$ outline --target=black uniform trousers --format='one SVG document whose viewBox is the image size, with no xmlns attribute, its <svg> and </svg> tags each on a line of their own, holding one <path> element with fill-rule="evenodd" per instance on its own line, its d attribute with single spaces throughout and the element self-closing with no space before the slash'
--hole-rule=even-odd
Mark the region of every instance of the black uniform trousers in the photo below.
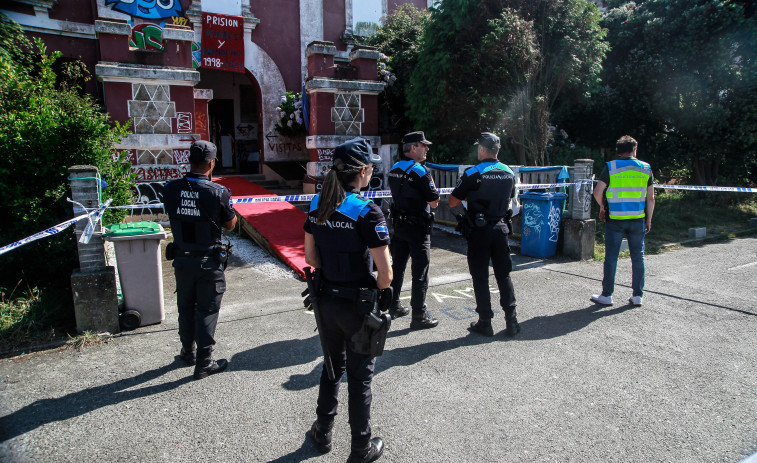
<svg viewBox="0 0 757 463">
<path fill-rule="evenodd" d="M 491 261 L 500 294 L 500 304 L 506 314 L 512 313 L 516 306 L 514 291 L 510 274 L 512 270 L 512 263 L 507 235 L 508 229 L 506 224 L 501 221 L 494 224 L 488 224 L 484 227 L 473 229 L 468 239 L 468 247 L 467 256 L 469 271 L 472 277 L 477 308 L 476 309 L 481 319 L 491 319 L 494 315 L 491 306 L 491 300 L 489 284 L 489 261 Z"/>
<path fill-rule="evenodd" d="M 324 366 L 321 376 L 316 412 L 319 422 L 327 425 L 332 423 L 337 413 L 339 385 L 346 369 L 348 384 L 348 410 L 352 441 L 352 449 L 361 450 L 367 447 L 371 438 L 370 413 L 372 398 L 371 384 L 375 365 L 375 357 L 355 353 L 347 347 L 347 343 L 354 333 L 360 330 L 364 316 L 357 313 L 352 300 L 324 294 L 319 298 L 319 309 L 322 315 L 323 336 L 327 344 L 336 379 L 330 380 Z"/>
<path fill-rule="evenodd" d="M 425 309 L 425 300 L 428 287 L 428 275 L 430 260 L 430 234 L 426 233 L 426 225 L 398 224 L 394 229 L 390 244 L 390 251 L 392 258 L 393 279 L 391 284 L 393 291 L 394 303 L 398 305 L 408 259 L 412 259 L 411 268 L 412 281 L 411 292 L 411 300 L 410 304 L 414 314 L 422 313 Z"/>
<path fill-rule="evenodd" d="M 187 353 L 193 350 L 193 342 L 197 347 L 197 360 L 203 360 L 210 357 L 215 343 L 214 337 L 222 298 L 226 285 L 223 265 L 217 262 L 213 255 L 201 257 L 175 257 L 173 264 L 175 273 L 176 283 L 179 329 L 179 335 L 182 345 Z"/>
</svg>

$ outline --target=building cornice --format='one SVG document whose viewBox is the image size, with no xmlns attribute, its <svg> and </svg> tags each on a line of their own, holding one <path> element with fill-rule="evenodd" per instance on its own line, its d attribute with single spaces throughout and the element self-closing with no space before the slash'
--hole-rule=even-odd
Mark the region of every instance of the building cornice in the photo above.
<svg viewBox="0 0 757 463">
<path fill-rule="evenodd" d="M 100 62 L 95 67 L 95 73 L 98 79 L 103 82 L 114 82 L 143 83 L 148 80 L 153 84 L 162 84 L 184 86 L 195 86 L 200 80 L 200 76 L 199 72 L 189 68 L 180 68 L 160 66 L 151 66 L 132 64 L 105 62 Z"/>
</svg>

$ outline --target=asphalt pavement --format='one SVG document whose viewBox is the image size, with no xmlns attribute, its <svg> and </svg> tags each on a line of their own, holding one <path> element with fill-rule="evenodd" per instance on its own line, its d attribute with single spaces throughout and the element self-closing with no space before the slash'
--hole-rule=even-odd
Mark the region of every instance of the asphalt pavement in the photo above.
<svg viewBox="0 0 757 463">
<path fill-rule="evenodd" d="M 471 334 L 465 329 L 477 316 L 461 238 L 435 231 L 432 241 L 431 285 L 426 302 L 441 324 L 433 330 L 410 331 L 408 316 L 394 321 L 383 356 L 377 359 L 372 418 L 374 434 L 386 440 L 385 462 L 616 462 L 737 462 L 757 452 L 757 237 L 746 237 L 647 256 L 646 290 L 643 308 L 630 307 L 630 259 L 619 262 L 615 307 L 599 307 L 588 300 L 601 289 L 602 263 L 514 257 L 514 282 L 522 331 L 515 339 L 505 337 L 502 311 L 495 315 L 493 339 Z M 171 264 L 164 262 L 166 322 L 116 336 L 104 345 L 80 350 L 58 349 L 0 361 L 0 462 L 258 462 L 345 461 L 349 452 L 345 383 L 340 393 L 341 410 L 334 429 L 334 450 L 322 457 L 305 436 L 313 420 L 322 361 L 312 316 L 302 309 L 300 293 L 305 285 L 288 272 L 272 275 L 235 260 L 227 272 L 228 284 L 217 332 L 216 356 L 230 359 L 230 371 L 198 381 L 178 359 L 179 345 Z M 493 303 L 498 302 L 493 275 Z"/>
</svg>

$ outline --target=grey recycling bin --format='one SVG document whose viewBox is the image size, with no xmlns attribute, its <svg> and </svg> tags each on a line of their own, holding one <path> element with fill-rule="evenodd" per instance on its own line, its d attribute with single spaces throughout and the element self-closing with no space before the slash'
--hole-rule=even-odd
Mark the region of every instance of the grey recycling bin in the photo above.
<svg viewBox="0 0 757 463">
<path fill-rule="evenodd" d="M 127 329 L 159 323 L 164 320 L 163 280 L 161 258 L 160 241 L 167 236 L 161 225 L 145 221 L 110 226 L 108 232 L 104 234 L 105 239 L 114 243 L 119 278 L 124 299 L 124 311 L 121 315 L 122 328 Z"/>
</svg>

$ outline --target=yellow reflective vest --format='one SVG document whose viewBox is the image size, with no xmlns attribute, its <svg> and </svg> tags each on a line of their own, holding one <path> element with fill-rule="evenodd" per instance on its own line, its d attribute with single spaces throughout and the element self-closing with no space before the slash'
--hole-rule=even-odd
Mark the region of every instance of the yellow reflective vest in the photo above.
<svg viewBox="0 0 757 463">
<path fill-rule="evenodd" d="M 635 159 L 623 159 L 612 161 L 607 163 L 610 181 L 605 194 L 607 199 L 610 219 L 619 220 L 639 219 L 645 217 L 646 196 L 649 179 L 652 175 L 650 164 Z"/>
</svg>

